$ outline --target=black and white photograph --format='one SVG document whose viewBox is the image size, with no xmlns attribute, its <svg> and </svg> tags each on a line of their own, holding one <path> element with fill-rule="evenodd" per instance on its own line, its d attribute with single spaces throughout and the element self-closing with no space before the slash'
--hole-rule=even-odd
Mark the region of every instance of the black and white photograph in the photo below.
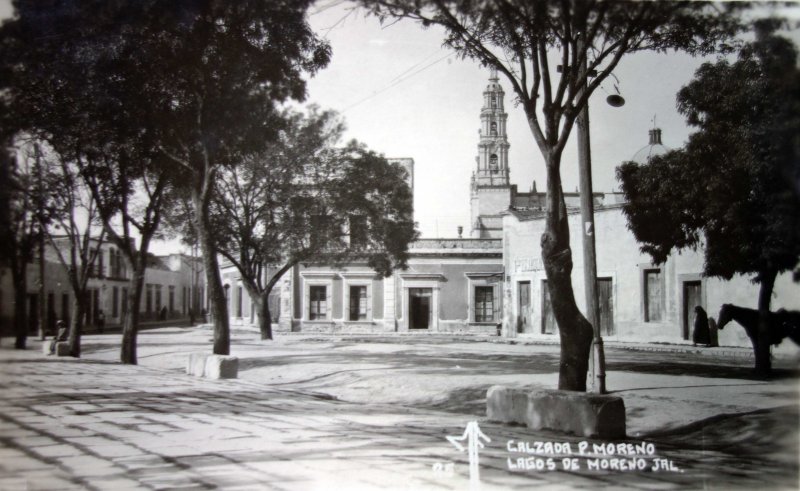
<svg viewBox="0 0 800 491">
<path fill-rule="evenodd" d="M 409 490 L 800 490 L 800 3 L 652 0 L 0 0 L 0 490 Z"/>
</svg>

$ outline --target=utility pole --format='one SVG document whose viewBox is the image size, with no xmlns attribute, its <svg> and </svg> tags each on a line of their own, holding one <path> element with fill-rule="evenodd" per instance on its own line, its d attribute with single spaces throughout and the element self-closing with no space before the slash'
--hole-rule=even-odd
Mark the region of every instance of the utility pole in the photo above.
<svg viewBox="0 0 800 491">
<path fill-rule="evenodd" d="M 35 161 L 37 172 L 37 215 L 39 232 L 38 243 L 39 254 L 38 261 L 38 272 L 39 276 L 38 289 L 39 304 L 38 305 L 38 319 L 39 339 L 45 341 L 47 330 L 47 317 L 48 307 L 46 303 L 45 264 L 45 246 L 44 213 L 43 179 L 42 160 L 39 145 L 34 143 Z"/>
<path fill-rule="evenodd" d="M 586 304 L 586 313 L 593 330 L 592 354 L 591 358 L 592 364 L 590 368 L 591 378 L 591 392 L 598 394 L 606 393 L 605 378 L 605 365 L 603 343 L 600 331 L 600 320 L 597 293 L 597 282 L 594 216 L 589 125 L 589 107 L 588 98 L 577 119 L 579 177 L 584 271 L 584 281 Z M 578 75 L 581 79 L 583 89 L 579 92 L 582 96 L 588 86 L 588 77 L 592 74 L 587 71 L 587 62 L 584 55 L 581 63 Z M 585 37 L 581 35 L 578 44 L 578 52 L 582 51 Z"/>
</svg>

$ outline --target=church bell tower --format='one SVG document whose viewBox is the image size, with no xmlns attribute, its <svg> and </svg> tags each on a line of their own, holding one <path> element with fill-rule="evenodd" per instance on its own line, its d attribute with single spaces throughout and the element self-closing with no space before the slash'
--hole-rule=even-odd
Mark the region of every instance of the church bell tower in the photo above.
<svg viewBox="0 0 800 491">
<path fill-rule="evenodd" d="M 506 128 L 507 114 L 504 110 L 504 92 L 499 83 L 496 69 L 491 69 L 489 83 L 483 93 L 483 105 L 481 109 L 478 149 L 476 160 L 476 167 L 471 179 L 471 238 L 500 238 L 502 233 L 502 219 L 500 214 L 510 206 L 512 190 L 509 181 L 508 151 L 510 146 L 508 142 Z"/>
</svg>

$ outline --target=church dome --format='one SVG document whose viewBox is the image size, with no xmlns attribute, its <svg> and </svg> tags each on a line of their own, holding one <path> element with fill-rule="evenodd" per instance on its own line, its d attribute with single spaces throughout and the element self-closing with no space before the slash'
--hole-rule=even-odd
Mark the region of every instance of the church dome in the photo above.
<svg viewBox="0 0 800 491">
<path fill-rule="evenodd" d="M 662 155 L 668 152 L 670 149 L 664 146 L 661 141 L 661 136 L 662 130 L 658 128 L 649 130 L 649 144 L 635 153 L 631 160 L 639 164 L 645 164 L 653 157 Z"/>
</svg>

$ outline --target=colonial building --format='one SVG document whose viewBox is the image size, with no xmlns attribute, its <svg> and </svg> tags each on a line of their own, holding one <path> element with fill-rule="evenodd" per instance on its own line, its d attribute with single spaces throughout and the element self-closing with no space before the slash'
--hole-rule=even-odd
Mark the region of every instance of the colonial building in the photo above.
<svg viewBox="0 0 800 491">
<path fill-rule="evenodd" d="M 471 239 L 423 239 L 411 244 L 408 269 L 382 279 L 364 264 L 354 263 L 338 268 L 317 264 L 298 266 L 284 276 L 273 294 L 271 310 L 279 330 L 310 332 L 463 332 L 557 340 L 558 328 L 554 320 L 539 246 L 544 227 L 545 193 L 537 191 L 535 181 L 527 192 L 519 192 L 516 185 L 511 184 L 504 93 L 493 70 L 483 94 L 476 166 L 471 178 Z M 673 253 L 663 265 L 653 265 L 628 229 L 622 210 L 623 194 L 596 192 L 594 197 L 601 332 L 605 338 L 614 341 L 690 343 L 695 306 L 701 306 L 714 318 L 723 302 L 754 308 L 759 287 L 743 276 L 727 281 L 703 277 L 703 250 Z M 564 193 L 569 219 L 573 264 L 572 282 L 579 308 L 584 309 L 583 267 L 579 193 Z M 256 320 L 235 268 L 223 266 L 224 280 L 231 293 L 229 299 L 233 325 L 254 324 Z M 772 307 L 800 310 L 800 289 L 788 273 L 776 279 Z M 649 143 L 633 154 L 632 160 L 645 164 L 651 157 L 669 151 L 661 142 L 661 129 L 649 130 Z M 751 346 L 743 328 L 733 324 L 718 334 L 720 345 Z M 404 165 L 413 177 L 413 161 L 405 158 Z M 780 349 L 795 349 L 786 341 Z"/>
<path fill-rule="evenodd" d="M 397 270 L 388 278 L 380 277 L 364 263 L 354 262 L 337 267 L 321 264 L 298 265 L 280 279 L 270 297 L 270 309 L 276 330 L 308 332 L 465 332 L 498 334 L 502 311 L 502 244 L 500 239 L 423 239 L 410 244 L 410 257 L 407 270 Z M 222 261 L 221 272 L 227 297 L 231 326 L 254 326 L 258 320 L 254 305 L 242 283 L 240 274 L 230 262 Z M 414 160 L 409 158 L 387 159 L 404 167 L 407 172 L 407 183 L 413 192 Z"/>
<path fill-rule="evenodd" d="M 598 296 L 602 337 L 610 341 L 691 343 L 696 305 L 702 307 L 711 318 L 716 318 L 722 304 L 727 303 L 756 309 L 759 286 L 751 282 L 749 277 L 738 276 L 728 281 L 703 276 L 704 251 L 700 249 L 672 253 L 664 264 L 652 264 L 650 256 L 641 252 L 640 247 L 627 226 L 627 219 L 622 211 L 623 197 L 619 192 L 595 195 L 595 220 Z M 503 324 L 504 336 L 556 339 L 558 329 L 553 316 L 539 244 L 545 225 L 544 214 L 536 210 L 521 210 L 511 207 L 503 216 L 503 226 L 506 311 Z M 579 308 L 585 312 L 581 218 L 579 209 L 569 209 L 568 214 L 573 264 L 572 283 Z M 792 281 L 791 272 L 777 277 L 772 300 L 772 309 L 800 310 L 800 288 Z M 662 130 L 655 128 L 649 131 L 649 143 L 634 154 L 632 160 L 645 165 L 651 157 L 668 152 L 661 140 Z M 725 346 L 752 346 L 742 327 L 734 323 L 719 332 L 719 344 Z M 783 350 L 797 350 L 789 340 L 779 347 Z"/>
<path fill-rule="evenodd" d="M 201 260 L 184 254 L 172 254 L 164 256 L 151 256 L 145 273 L 144 288 L 139 307 L 141 321 L 151 321 L 184 318 L 188 317 L 191 309 L 198 316 L 205 307 L 204 277 Z M 132 272 L 122 253 L 112 243 L 104 242 L 99 247 L 95 260 L 90 268 L 87 288 L 85 325 L 90 329 L 99 326 L 101 317 L 106 327 L 120 324 L 127 313 L 124 299 L 128 293 L 129 283 Z M 66 269 L 62 265 L 56 248 L 48 245 L 45 249 L 44 299 L 39 298 L 40 277 L 37 258 L 27 266 L 27 283 L 26 308 L 30 333 L 38 329 L 40 302 L 45 301 L 45 324 L 52 333 L 57 319 L 68 321 L 71 317 L 72 302 L 74 295 L 70 286 Z M 9 271 L 0 270 L 0 323 L 3 334 L 10 334 L 13 325 L 14 307 L 14 293 Z M 92 247 L 98 247 L 98 240 L 92 239 Z M 62 252 L 66 254 L 67 243 L 64 241 Z M 63 241 L 55 240 L 58 245 Z"/>
</svg>

